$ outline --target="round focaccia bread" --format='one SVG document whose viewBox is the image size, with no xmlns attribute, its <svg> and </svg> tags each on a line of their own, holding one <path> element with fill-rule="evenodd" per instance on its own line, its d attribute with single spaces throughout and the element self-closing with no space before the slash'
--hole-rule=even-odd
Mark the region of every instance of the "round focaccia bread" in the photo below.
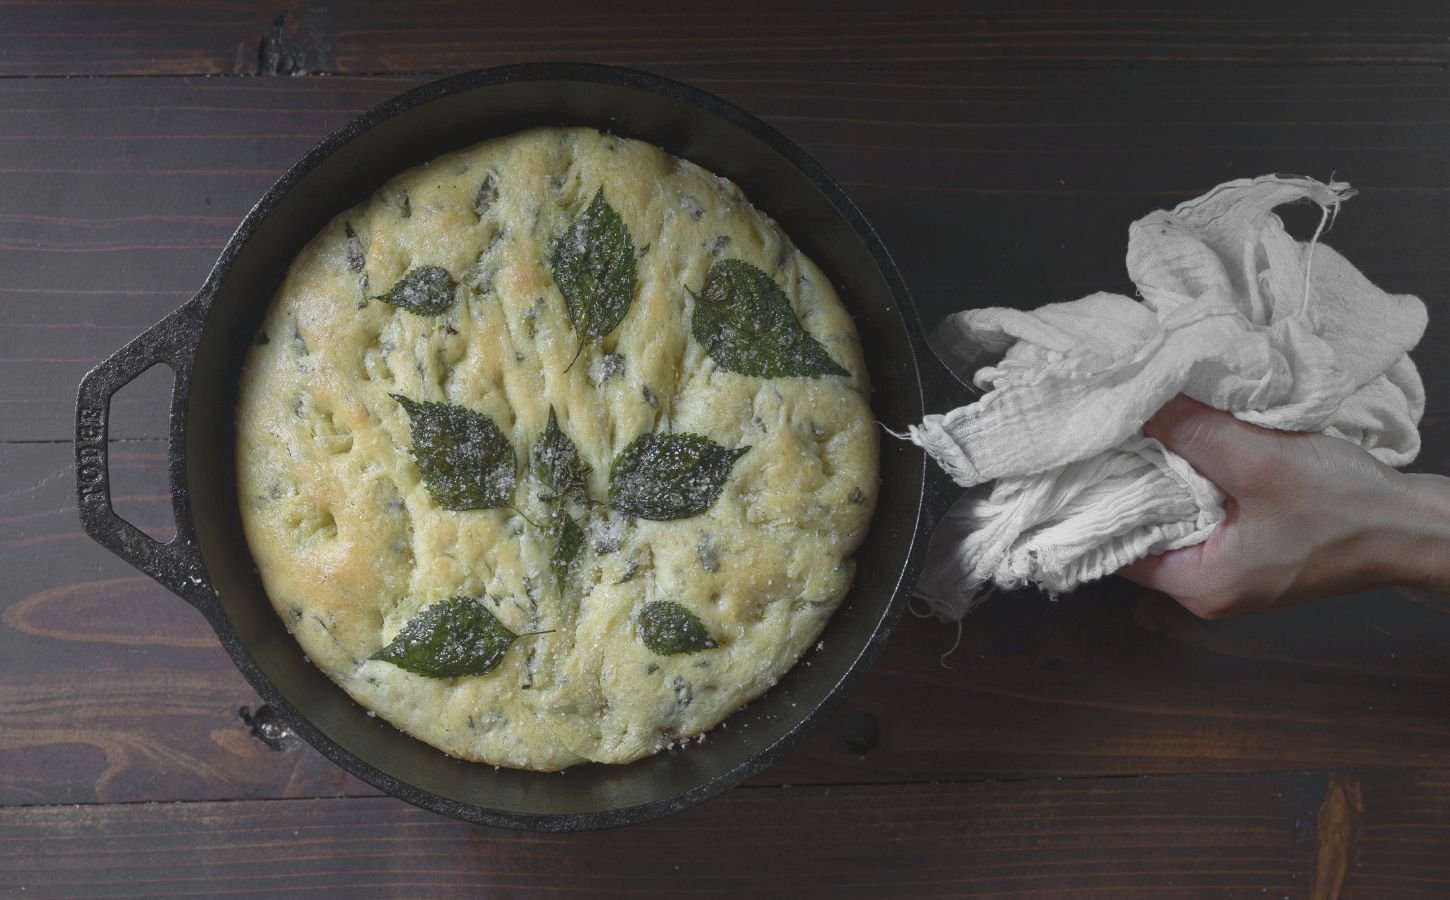
<svg viewBox="0 0 1450 900">
<path fill-rule="evenodd" d="M 853 553 L 868 527 L 878 491 L 878 439 L 868 404 L 868 376 L 854 326 L 824 274 L 732 183 L 649 145 L 586 129 L 530 130 L 442 156 L 392 179 L 365 202 L 337 216 L 298 255 L 273 301 L 244 368 L 237 418 L 238 491 L 245 533 L 270 600 L 311 660 L 365 707 L 421 740 L 457 757 L 516 768 L 554 770 L 584 761 L 627 762 L 709 729 L 777 680 L 815 640 L 853 581 Z M 782 356 L 785 365 L 823 350 L 840 374 L 747 374 L 691 330 L 714 266 L 757 272 L 782 292 L 810 344 Z M 388 657 L 387 647 L 429 650 L 413 628 L 455 600 L 518 635 L 485 674 L 419 674 Z M 571 263 L 590 265 L 578 223 L 600 209 L 605 202 L 627 231 L 635 278 L 622 321 L 602 336 L 599 310 L 572 316 L 560 285 L 595 284 L 560 272 Z M 447 509 L 450 469 L 425 459 L 432 445 L 411 416 L 430 404 L 491 422 L 510 450 L 474 487 L 492 508 Z M 708 508 L 668 518 L 631 515 L 625 475 L 645 485 L 644 500 L 670 499 L 648 486 L 668 465 L 665 456 L 617 463 L 642 435 L 695 435 L 726 456 L 723 483 L 693 472 L 674 493 L 702 492 Z M 534 467 L 552 414 L 588 471 L 580 491 L 554 490 Z M 710 334 L 745 351 L 785 332 L 777 322 L 755 338 L 726 322 Z M 692 621 L 671 621 L 683 642 L 663 647 L 651 616 L 684 609 Z M 563 514 L 580 526 L 578 552 L 560 554 Z M 446 636 L 432 650 L 452 653 L 468 640 Z"/>
</svg>

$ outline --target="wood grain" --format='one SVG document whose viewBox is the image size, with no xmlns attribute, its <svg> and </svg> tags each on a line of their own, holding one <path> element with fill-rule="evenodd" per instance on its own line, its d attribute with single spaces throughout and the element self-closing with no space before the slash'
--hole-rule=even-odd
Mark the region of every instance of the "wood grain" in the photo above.
<svg viewBox="0 0 1450 900">
<path fill-rule="evenodd" d="M 614 831 L 567 835 L 519 834 L 472 827 L 420 812 L 390 798 L 13 809 L 0 810 L 0 870 L 25 897 L 170 895 L 190 896 L 224 889 L 229 896 L 319 893 L 360 897 L 516 895 L 915 897 L 932 896 L 1305 897 L 1324 776 L 1288 774 L 960 785 L 956 784 L 742 789 L 664 821 Z"/>
<path fill-rule="evenodd" d="M 939 660 L 956 636 L 949 625 L 909 617 L 845 709 L 754 782 L 758 784 L 888 783 L 951 779 L 1407 766 L 1450 767 L 1450 600 L 1386 591 L 1233 622 L 1201 623 L 1165 599 L 1113 579 L 1055 603 L 1033 595 L 1000 597 L 970 617 L 946 669 Z M 11 561 L 0 594 L 0 804 L 198 800 L 376 793 L 294 740 L 273 751 L 238 713 L 259 703 L 197 613 L 84 537 L 73 509 L 71 473 L 50 444 L 0 444 L 0 466 L 10 486 L 0 501 L 0 555 Z M 171 523 L 164 483 L 165 442 L 141 440 L 113 444 L 113 466 L 137 493 L 116 495 L 134 522 L 165 536 Z"/>
<path fill-rule="evenodd" d="M 614 832 L 563 837 L 473 829 L 380 796 L 277 727 L 193 610 L 89 541 L 76 521 L 69 464 L 74 388 L 83 372 L 194 292 L 242 215 L 273 180 L 320 137 L 379 102 L 439 74 L 504 63 L 563 58 L 637 66 L 695 84 L 759 115 L 801 144 L 843 182 L 894 252 L 927 322 L 967 305 L 1035 306 L 1101 289 L 1128 291 L 1122 260 L 1127 223 L 1230 178 L 1279 170 L 1345 178 L 1361 189 L 1327 238 L 1385 289 L 1421 295 L 1431 307 L 1430 329 L 1416 355 L 1429 390 L 1419 471 L 1450 473 L 1450 341 L 1444 237 L 1450 230 L 1450 11 L 1442 4 L 1320 4 L 1298 10 L 1255 4 L 1018 4 L 740 3 L 724 8 L 550 0 L 519 7 L 448 3 L 12 1 L 0 5 L 0 554 L 0 890 L 25 897 L 312 893 L 371 895 L 690 893 L 843 896 L 1441 897 L 1450 894 L 1450 599 L 1387 590 L 1237 622 L 1200 623 L 1166 600 L 1112 579 L 1054 603 L 1035 595 L 1000 596 L 972 617 L 943 667 L 955 630 L 910 617 L 846 708 L 751 785 L 666 821 Z M 152 534 L 168 535 L 162 371 L 117 396 L 112 449 L 119 507 Z M 1290 228 L 1312 229 L 1310 215 L 1289 211 Z"/>
<path fill-rule="evenodd" d="M 1356 848 L 1359 826 L 1364 811 L 1362 787 L 1358 778 L 1338 773 L 1331 775 L 1317 816 L 1312 900 L 1329 900 L 1340 896 L 1352 855 Z"/>
<path fill-rule="evenodd" d="M 1446 269 L 1439 235 L 1450 233 L 1450 159 L 1442 151 L 1450 142 L 1450 80 L 1415 70 L 1267 68 L 1219 72 L 1210 83 L 1195 73 L 1077 72 L 1068 83 L 1055 73 L 976 73 L 933 83 L 891 72 L 777 82 L 765 76 L 727 79 L 695 67 L 679 73 L 759 114 L 798 141 L 844 183 L 892 248 L 927 322 L 969 305 L 1035 306 L 1105 289 L 1132 292 L 1123 265 L 1126 227 L 1136 217 L 1194 196 L 1226 178 L 1273 171 L 1337 174 L 1360 187 L 1327 239 L 1381 285 L 1444 305 Z M 278 174 L 324 134 L 380 101 L 418 83 L 416 78 L 0 81 L 0 107 L 12 130 L 0 138 L 0 271 L 0 308 L 10 326 L 0 331 L 0 440 L 64 440 L 70 435 L 72 390 L 85 370 L 198 288 L 236 222 Z M 1450 316 L 1432 315 L 1430 329 L 1416 355 L 1430 387 L 1420 470 L 1450 472 L 1450 375 L 1434 362 L 1450 352 Z M 123 405 L 113 433 L 124 437 L 162 437 L 134 428 Z M 1308 231 L 1313 224 L 1302 210 L 1290 210 L 1290 223 Z"/>
<path fill-rule="evenodd" d="M 1442 897 L 1450 893 L 1450 860 L 1443 851 L 1450 843 L 1450 778 L 1444 771 L 1386 773 L 1354 780 L 1361 793 L 1363 807 L 1357 815 L 1355 844 L 1349 856 L 1343 894 L 1347 898 L 1419 898 Z"/>
<path fill-rule="evenodd" d="M 52 75 L 442 72 L 541 59 L 570 59 L 657 68 L 685 63 L 727 71 L 772 66 L 817 76 L 823 69 L 864 64 L 885 68 L 942 71 L 989 65 L 1038 66 L 1130 64 L 1440 64 L 1450 60 L 1450 48 L 1438 37 L 1450 29 L 1450 17 L 1441 3 L 1402 4 L 1392 18 L 1380 7 L 1335 2 L 1277 9 L 1242 3 L 1171 5 L 1137 2 L 1085 5 L 1064 0 L 1040 3 L 879 4 L 863 0 L 777 4 L 753 0 L 722 7 L 665 7 L 637 0 L 600 6 L 583 0 L 549 0 L 524 6 L 493 4 L 351 2 L 347 3 L 235 0 L 208 3 L 11 0 L 0 14 L 11 37 L 0 56 L 0 74 Z"/>
<path fill-rule="evenodd" d="M 203 619 L 181 600 L 97 546 L 81 531 L 73 500 L 73 477 L 65 460 L 69 447 L 50 444 L 0 444 L 0 470 L 6 473 L 0 501 L 0 557 L 6 561 L 0 601 L 0 805 L 214 797 L 326 796 L 347 793 L 376 793 L 311 750 L 274 751 L 251 735 L 238 710 L 258 708 L 257 696 L 231 664 Z M 164 484 L 165 442 L 128 440 L 111 446 L 112 469 L 151 492 L 117 496 L 134 521 L 164 536 L 173 526 Z"/>
</svg>

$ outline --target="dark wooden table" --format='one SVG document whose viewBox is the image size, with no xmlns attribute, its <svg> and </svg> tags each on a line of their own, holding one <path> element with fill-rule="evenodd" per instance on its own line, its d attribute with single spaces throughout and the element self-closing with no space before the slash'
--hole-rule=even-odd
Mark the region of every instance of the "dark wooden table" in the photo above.
<svg viewBox="0 0 1450 900">
<path fill-rule="evenodd" d="M 844 183 L 893 249 L 926 320 L 972 305 L 1034 306 L 1100 289 L 1129 290 L 1123 264 L 1127 223 L 1230 178 L 1279 171 L 1347 179 L 1360 189 L 1327 239 L 1387 289 L 1421 295 L 1432 313 L 1417 359 L 1429 390 L 1419 471 L 1450 472 L 1450 14 L 1438 3 L 1276 9 L 1271 4 L 898 6 L 881 3 L 561 4 L 207 2 L 132 4 L 36 0 L 0 6 L 0 894 L 22 896 L 324 892 L 354 895 L 760 892 L 824 895 L 1447 896 L 1450 883 L 1450 599 L 1393 589 L 1227 623 L 1198 622 L 1167 600 L 1113 578 L 1054 603 L 1032 594 L 997 599 L 967 621 L 958 650 L 942 665 L 954 628 L 910 617 L 843 713 L 752 783 L 671 819 L 614 832 L 540 836 L 469 827 L 381 796 L 278 728 L 191 608 L 91 543 L 79 530 L 69 461 L 74 389 L 83 372 L 192 293 L 248 206 L 312 143 L 373 104 L 444 73 L 510 62 L 567 58 L 636 66 L 690 82 L 752 110 L 801 144 Z M 171 531 L 164 481 L 164 373 L 151 372 L 118 396 L 111 450 L 121 511 L 157 536 Z"/>
</svg>

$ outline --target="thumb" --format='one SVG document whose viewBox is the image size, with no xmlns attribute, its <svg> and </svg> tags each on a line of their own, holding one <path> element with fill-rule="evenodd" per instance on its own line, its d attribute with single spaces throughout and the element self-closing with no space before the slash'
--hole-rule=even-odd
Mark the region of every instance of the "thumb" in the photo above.
<svg viewBox="0 0 1450 900">
<path fill-rule="evenodd" d="M 1272 459 L 1276 450 L 1270 433 L 1237 419 L 1231 415 L 1178 394 L 1166 403 L 1142 428 L 1145 434 L 1158 440 L 1187 461 L 1200 473 L 1229 495 L 1236 495 L 1254 473 L 1262 471 L 1263 461 Z"/>
</svg>

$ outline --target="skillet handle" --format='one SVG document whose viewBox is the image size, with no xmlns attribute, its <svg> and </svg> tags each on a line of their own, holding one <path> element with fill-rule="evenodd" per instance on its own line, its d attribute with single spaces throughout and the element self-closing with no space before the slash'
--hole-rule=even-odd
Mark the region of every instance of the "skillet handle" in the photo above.
<svg viewBox="0 0 1450 900">
<path fill-rule="evenodd" d="M 174 311 L 88 372 L 79 386 L 74 450 L 77 490 L 81 522 L 87 534 L 128 563 L 203 610 L 215 604 L 215 596 L 197 546 L 185 497 L 184 421 L 197 344 L 201 336 L 204 305 L 198 296 Z M 169 424 L 169 479 L 177 532 L 169 543 L 156 541 L 116 514 L 111 503 L 111 482 L 108 461 L 110 402 L 116 392 L 159 362 L 168 365 L 174 373 Z"/>
</svg>

